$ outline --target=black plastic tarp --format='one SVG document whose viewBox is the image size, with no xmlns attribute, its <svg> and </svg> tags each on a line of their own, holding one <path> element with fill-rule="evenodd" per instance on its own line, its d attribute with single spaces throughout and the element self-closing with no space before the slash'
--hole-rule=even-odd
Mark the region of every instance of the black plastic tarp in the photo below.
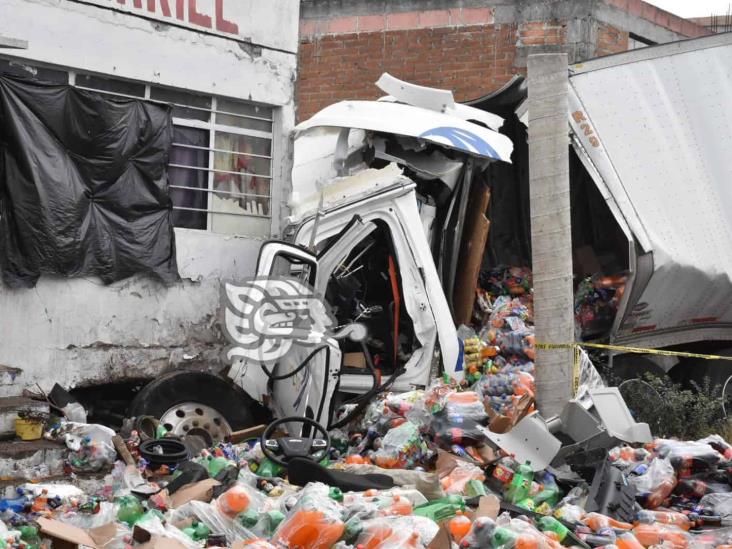
<svg viewBox="0 0 732 549">
<path fill-rule="evenodd" d="M 167 282 L 178 280 L 171 202 L 168 190 L 167 167 L 172 141 L 172 121 L 169 107 L 138 100 L 118 99 L 64 85 L 50 85 L 0 75 L 0 258 L 4 283 L 12 287 L 33 286 L 42 274 L 73 276 L 96 276 L 109 283 L 140 273 L 152 274 Z"/>
</svg>

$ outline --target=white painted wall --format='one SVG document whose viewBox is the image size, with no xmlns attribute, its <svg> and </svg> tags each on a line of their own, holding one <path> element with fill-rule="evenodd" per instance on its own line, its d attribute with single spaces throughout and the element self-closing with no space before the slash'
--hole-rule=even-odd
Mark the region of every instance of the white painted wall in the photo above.
<svg viewBox="0 0 732 549">
<path fill-rule="evenodd" d="M 219 358 L 224 342 L 219 326 L 222 281 L 239 280 L 253 273 L 261 240 L 176 229 L 178 263 L 183 282 L 168 288 L 146 277 L 136 277 L 105 287 L 96 279 L 41 279 L 35 289 L 11 290 L 0 285 L 0 396 L 13 395 L 37 383 L 47 390 L 57 381 L 67 388 L 129 377 L 147 376 L 187 362 L 193 357 L 220 368 Z M 286 211 L 281 198 L 287 194 L 292 157 L 289 135 L 294 123 L 295 54 L 267 49 L 272 33 L 280 34 L 279 45 L 297 44 L 298 0 L 277 0 L 277 10 L 255 10 L 250 43 L 197 32 L 105 8 L 69 0 L 0 0 L 0 35 L 27 40 L 30 48 L 1 53 L 39 62 L 206 93 L 266 103 L 275 106 L 274 176 L 272 235 L 278 234 Z"/>
</svg>

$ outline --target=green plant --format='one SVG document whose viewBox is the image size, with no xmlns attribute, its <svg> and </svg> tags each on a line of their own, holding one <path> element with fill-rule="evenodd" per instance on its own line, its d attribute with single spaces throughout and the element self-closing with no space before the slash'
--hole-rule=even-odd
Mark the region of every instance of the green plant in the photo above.
<svg viewBox="0 0 732 549">
<path fill-rule="evenodd" d="M 705 378 L 701 386 L 692 381 L 690 389 L 672 382 L 669 378 L 646 374 L 642 380 L 631 380 L 623 383 L 620 387 L 627 404 L 637 421 L 648 423 L 654 435 L 661 437 L 673 437 L 685 440 L 695 440 L 714 433 L 725 434 L 727 430 L 727 421 L 723 409 L 724 400 L 721 393 L 721 387 L 711 385 L 709 378 Z"/>
</svg>

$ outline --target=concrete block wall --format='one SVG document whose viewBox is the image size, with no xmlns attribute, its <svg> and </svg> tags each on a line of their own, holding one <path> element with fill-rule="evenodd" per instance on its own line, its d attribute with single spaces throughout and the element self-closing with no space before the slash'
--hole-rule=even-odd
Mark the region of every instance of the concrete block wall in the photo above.
<svg viewBox="0 0 732 549">
<path fill-rule="evenodd" d="M 357 0 L 303 0 L 301 8 L 297 120 L 303 121 L 331 103 L 347 99 L 374 99 L 381 94 L 373 84 L 383 71 L 418 84 L 451 89 L 459 101 L 477 98 L 503 85 L 515 74 L 525 74 L 527 56 L 531 53 L 566 52 L 571 63 L 627 50 L 631 33 L 655 43 L 660 43 L 708 34 L 709 30 L 638 0 L 422 0 L 382 0 L 376 3 Z"/>
</svg>

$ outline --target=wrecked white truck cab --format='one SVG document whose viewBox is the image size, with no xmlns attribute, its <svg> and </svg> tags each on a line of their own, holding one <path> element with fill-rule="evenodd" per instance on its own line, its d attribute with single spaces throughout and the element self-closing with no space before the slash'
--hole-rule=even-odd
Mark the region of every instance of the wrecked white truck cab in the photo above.
<svg viewBox="0 0 732 549">
<path fill-rule="evenodd" d="M 334 410 L 344 402 L 342 395 L 362 395 L 352 401 L 358 405 L 383 389 L 404 390 L 427 385 L 436 372 L 443 371 L 459 379 L 462 375 L 462 356 L 446 288 L 452 287 L 469 187 L 491 161 L 509 161 L 513 147 L 509 138 L 498 133 L 502 118 L 455 102 L 451 92 L 407 84 L 384 74 L 376 85 L 391 95 L 378 101 L 347 101 L 330 106 L 297 127 L 287 243 L 270 241 L 261 248 L 257 276 L 288 275 L 304 278 L 328 301 L 339 324 L 364 323 L 369 334 L 365 342 L 329 339 L 328 349 L 310 356 L 309 368 L 298 367 L 313 349 L 294 349 L 275 365 L 274 376 L 243 362 L 234 365 L 229 375 L 257 401 L 268 401 L 278 417 L 292 416 L 309 417 L 331 427 Z"/>
</svg>

